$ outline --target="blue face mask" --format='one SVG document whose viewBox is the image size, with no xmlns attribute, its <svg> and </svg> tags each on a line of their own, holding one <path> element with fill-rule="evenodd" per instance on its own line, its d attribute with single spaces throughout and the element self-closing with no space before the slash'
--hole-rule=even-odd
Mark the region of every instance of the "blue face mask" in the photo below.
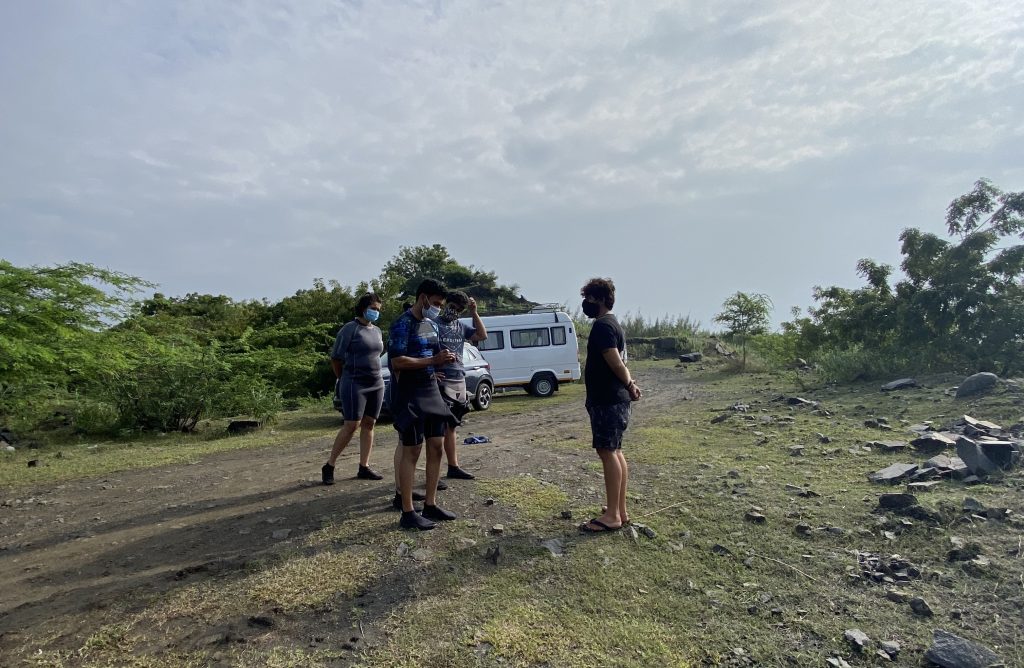
<svg viewBox="0 0 1024 668">
<path fill-rule="evenodd" d="M 431 319 L 435 319 L 439 316 L 441 311 L 439 306 L 431 306 L 425 310 L 424 313 L 425 316 Z"/>
<path fill-rule="evenodd" d="M 364 315 L 365 319 L 370 322 L 376 322 L 380 316 L 380 312 L 374 309 L 367 309 Z"/>
</svg>

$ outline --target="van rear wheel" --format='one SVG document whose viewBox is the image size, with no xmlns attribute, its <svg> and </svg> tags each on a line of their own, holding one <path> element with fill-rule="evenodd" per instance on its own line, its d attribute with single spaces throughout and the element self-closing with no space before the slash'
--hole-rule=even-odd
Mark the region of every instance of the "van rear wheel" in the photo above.
<svg viewBox="0 0 1024 668">
<path fill-rule="evenodd" d="M 537 397 L 549 397 L 553 395 L 557 389 L 557 380 L 552 374 L 537 374 L 531 381 L 528 390 L 531 394 Z"/>
</svg>

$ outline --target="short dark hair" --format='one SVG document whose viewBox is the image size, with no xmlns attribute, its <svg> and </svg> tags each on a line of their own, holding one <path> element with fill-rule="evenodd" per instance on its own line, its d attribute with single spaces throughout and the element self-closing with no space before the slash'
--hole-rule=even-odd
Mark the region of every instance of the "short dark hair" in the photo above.
<svg viewBox="0 0 1024 668">
<path fill-rule="evenodd" d="M 467 293 L 461 290 L 454 290 L 448 292 L 446 296 L 446 302 L 460 309 L 463 309 L 467 307 L 470 299 Z"/>
<path fill-rule="evenodd" d="M 407 301 L 402 303 L 402 311 L 406 311 L 412 308 L 413 304 Z"/>
<path fill-rule="evenodd" d="M 613 309 L 615 301 L 615 287 L 613 281 L 608 278 L 592 278 L 582 287 L 580 295 L 585 298 L 591 297 L 604 304 L 609 310 Z"/>
<path fill-rule="evenodd" d="M 427 278 L 422 281 L 417 288 L 416 295 L 417 300 L 422 295 L 426 294 L 431 297 L 436 296 L 446 297 L 447 288 L 440 282 L 434 279 Z"/>
<path fill-rule="evenodd" d="M 373 303 L 382 303 L 382 301 L 376 293 L 369 292 L 362 295 L 357 301 L 354 309 L 357 317 L 362 317 L 366 309 Z"/>
</svg>

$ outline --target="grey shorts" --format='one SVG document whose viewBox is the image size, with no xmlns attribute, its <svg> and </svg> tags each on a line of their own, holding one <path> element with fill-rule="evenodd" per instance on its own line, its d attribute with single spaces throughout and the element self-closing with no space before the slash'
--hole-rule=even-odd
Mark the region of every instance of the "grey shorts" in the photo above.
<svg viewBox="0 0 1024 668">
<path fill-rule="evenodd" d="M 606 405 L 586 406 L 590 417 L 593 440 L 594 449 L 616 450 L 621 448 L 624 433 L 628 427 L 631 410 L 631 402 Z"/>
<path fill-rule="evenodd" d="M 384 389 L 383 382 L 375 386 L 366 387 L 344 374 L 338 382 L 337 391 L 341 401 L 343 418 L 347 421 L 356 421 L 366 417 L 378 419 L 383 405 Z"/>
</svg>

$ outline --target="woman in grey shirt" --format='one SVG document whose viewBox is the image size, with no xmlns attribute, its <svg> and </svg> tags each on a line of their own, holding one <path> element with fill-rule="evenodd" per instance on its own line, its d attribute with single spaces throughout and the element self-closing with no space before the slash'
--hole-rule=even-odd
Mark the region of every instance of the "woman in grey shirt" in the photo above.
<svg viewBox="0 0 1024 668">
<path fill-rule="evenodd" d="M 337 458 L 349 443 L 356 430 L 360 429 L 360 460 L 357 478 L 379 480 L 383 477 L 371 469 L 368 463 L 373 444 L 375 423 L 381 411 L 384 393 L 384 383 L 381 373 L 380 358 L 384 349 L 381 330 L 373 323 L 380 317 L 381 300 L 376 294 L 367 293 L 357 301 L 355 319 L 347 323 L 339 330 L 331 355 L 332 366 L 338 379 L 337 391 L 341 400 L 344 424 L 336 436 L 329 459 L 322 469 L 323 484 L 334 484 L 334 468 Z"/>
</svg>

